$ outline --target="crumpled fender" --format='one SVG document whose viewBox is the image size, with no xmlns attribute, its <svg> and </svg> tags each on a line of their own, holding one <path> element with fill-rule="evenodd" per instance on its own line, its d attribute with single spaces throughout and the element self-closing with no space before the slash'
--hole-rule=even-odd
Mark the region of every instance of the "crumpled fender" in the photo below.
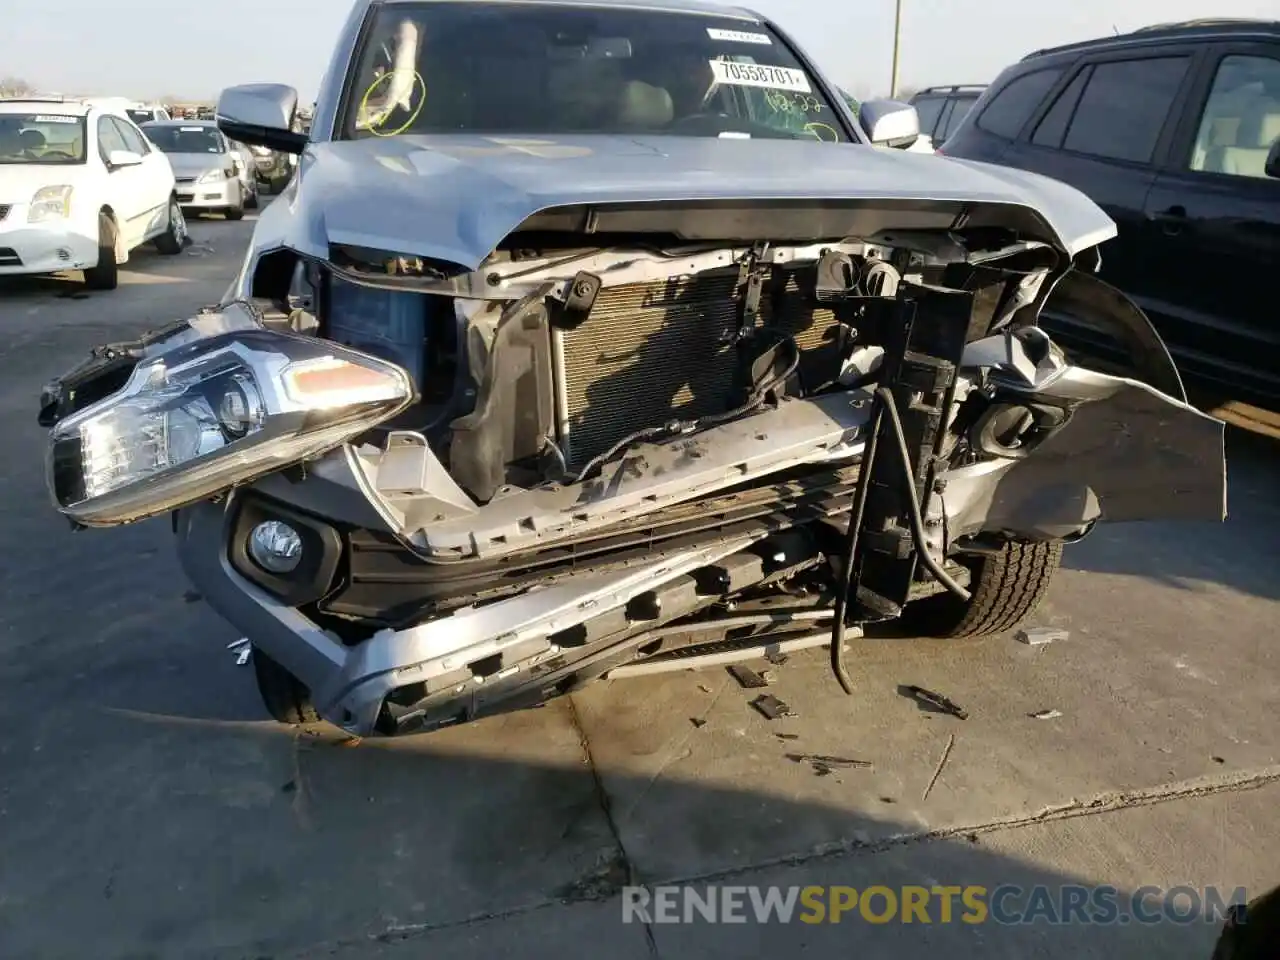
<svg viewBox="0 0 1280 960">
<path fill-rule="evenodd" d="M 1100 348 L 1102 354 L 1113 353 L 1117 345 L 1126 353 L 1134 378 L 1183 403 L 1188 399 L 1183 383 L 1166 345 L 1147 316 L 1132 299 L 1093 273 L 1072 268 L 1056 283 L 1041 312 L 1041 324 L 1051 332 L 1060 332 L 1066 340 L 1080 339 Z M 1098 344 L 1098 334 L 1102 334 L 1102 342 Z"/>
<path fill-rule="evenodd" d="M 1088 531 L 1096 521 L 1223 521 L 1226 517 L 1225 423 L 1145 383 L 1067 364 L 1038 327 L 970 343 L 965 352 L 966 373 L 985 380 L 996 403 L 1047 411 L 1054 424 L 1006 455 L 946 471 L 942 502 L 948 542 L 984 533 L 1034 540 L 1070 539 Z"/>
</svg>

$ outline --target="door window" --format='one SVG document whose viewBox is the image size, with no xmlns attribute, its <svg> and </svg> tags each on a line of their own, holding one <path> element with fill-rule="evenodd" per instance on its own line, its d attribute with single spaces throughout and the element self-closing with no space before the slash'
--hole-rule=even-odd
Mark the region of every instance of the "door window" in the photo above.
<svg viewBox="0 0 1280 960">
<path fill-rule="evenodd" d="M 1271 148 L 1280 136 L 1280 59 L 1260 56 L 1232 55 L 1222 59 L 1203 110 L 1189 164 L 1190 170 L 1255 178 L 1266 178 L 1265 165 Z"/>
<path fill-rule="evenodd" d="M 145 156 L 150 152 L 150 148 L 142 135 L 133 125 L 118 118 L 110 118 L 127 149 L 141 156 Z"/>
<path fill-rule="evenodd" d="M 983 109 L 976 122 L 980 128 L 1007 139 L 1015 139 L 1031 116 L 1062 73 L 1061 68 L 1046 68 L 1019 76 L 999 90 Z"/>
<path fill-rule="evenodd" d="M 1143 163 L 1149 163 L 1189 65 L 1190 57 L 1182 56 L 1140 59 L 1100 63 L 1095 66 L 1075 110 L 1062 143 L 1063 149 L 1103 158 Z"/>
<path fill-rule="evenodd" d="M 951 109 L 936 134 L 935 139 L 940 143 L 946 141 L 959 126 L 961 122 L 968 113 L 976 101 L 978 97 L 960 97 L 952 99 Z"/>
<path fill-rule="evenodd" d="M 942 110 L 947 101 L 940 97 L 923 97 L 916 100 L 914 104 L 919 118 L 919 129 L 922 134 L 931 136 L 938 121 Z"/>
<path fill-rule="evenodd" d="M 99 153 L 104 163 L 108 162 L 109 155 L 112 151 L 121 150 L 129 150 L 117 127 L 109 116 L 101 116 L 98 120 L 96 125 L 98 140 Z"/>
<path fill-rule="evenodd" d="M 1040 121 L 1032 138 L 1034 144 L 1056 148 L 1060 147 L 1068 126 L 1073 118 L 1076 108 L 1089 77 L 1091 68 L 1084 67 L 1058 97 L 1050 109 Z"/>
</svg>

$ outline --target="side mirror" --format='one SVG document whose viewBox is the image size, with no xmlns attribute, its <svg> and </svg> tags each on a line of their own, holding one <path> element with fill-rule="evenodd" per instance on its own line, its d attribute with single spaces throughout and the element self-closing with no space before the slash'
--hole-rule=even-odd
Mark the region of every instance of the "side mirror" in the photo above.
<svg viewBox="0 0 1280 960">
<path fill-rule="evenodd" d="M 1280 136 L 1273 142 L 1265 163 L 1264 172 L 1268 177 L 1280 179 Z"/>
<path fill-rule="evenodd" d="M 884 99 L 862 102 L 858 114 L 859 123 L 866 132 L 873 144 L 900 149 L 906 149 L 913 145 L 920 135 L 918 114 L 913 106 L 899 101 Z"/>
<path fill-rule="evenodd" d="M 144 160 L 142 156 L 132 151 L 126 150 L 111 150 L 107 156 L 107 162 L 110 167 L 115 168 L 119 168 L 136 166 L 142 164 Z"/>
<path fill-rule="evenodd" d="M 292 128 L 296 116 L 298 95 L 295 89 L 286 85 L 261 83 L 235 86 L 226 89 L 221 93 L 216 110 L 216 120 L 218 127 L 228 138 L 248 144 L 265 146 L 285 153 L 298 154 L 304 150 L 309 138 L 305 135 L 294 132 Z"/>
</svg>

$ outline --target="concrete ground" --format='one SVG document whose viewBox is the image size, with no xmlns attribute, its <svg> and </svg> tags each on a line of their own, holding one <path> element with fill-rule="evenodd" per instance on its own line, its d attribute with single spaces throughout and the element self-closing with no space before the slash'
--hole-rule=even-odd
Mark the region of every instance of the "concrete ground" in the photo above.
<svg viewBox="0 0 1280 960">
<path fill-rule="evenodd" d="M 1073 548 L 1037 623 L 1069 628 L 1069 640 L 1034 649 L 1005 638 L 977 644 L 866 640 L 849 657 L 860 693 L 844 697 L 817 652 L 778 666 L 775 690 L 799 716 L 768 723 L 723 671 L 614 682 L 534 710 L 410 740 L 347 745 L 333 731 L 291 731 L 266 720 L 248 672 L 224 650 L 236 636 L 190 595 L 172 557 L 166 523 L 73 534 L 48 504 L 42 476 L 43 435 L 35 420 L 39 387 L 99 342 L 127 337 L 218 299 L 237 266 L 253 224 L 193 222 L 194 247 L 175 259 L 137 253 L 116 292 L 83 296 L 71 280 L 0 281 L 0 437 L 9 453 L 0 472 L 0 723 L 0 957 L 28 958 L 559 957 L 608 953 L 615 957 L 850 956 L 1177 957 L 1208 958 L 1217 930 L 1211 923 L 1028 925 L 869 922 L 852 915 L 839 924 L 623 924 L 620 884 L 889 886 L 1113 885 L 1126 894 L 1148 885 L 1265 889 L 1280 882 L 1280 725 L 1280 653 L 1274 628 L 1280 608 L 1280 446 L 1245 434 L 1230 435 L 1231 520 L 1223 526 L 1112 527 Z M 970 712 L 966 721 L 924 712 L 897 691 L 905 683 L 940 690 Z M 786 753 L 834 754 L 874 764 L 822 776 Z M 922 796 L 949 741 L 953 746 L 926 800 Z"/>
</svg>

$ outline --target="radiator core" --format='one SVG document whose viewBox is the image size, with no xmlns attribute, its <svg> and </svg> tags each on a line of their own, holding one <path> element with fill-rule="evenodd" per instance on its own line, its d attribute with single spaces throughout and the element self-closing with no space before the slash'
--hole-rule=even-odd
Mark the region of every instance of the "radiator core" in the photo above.
<svg viewBox="0 0 1280 960">
<path fill-rule="evenodd" d="M 598 295 L 586 321 L 574 329 L 555 331 L 561 442 L 570 470 L 577 470 L 628 435 L 639 429 L 726 412 L 735 402 L 735 380 L 741 359 L 734 341 L 741 318 L 739 271 L 734 269 L 605 288 Z M 802 368 L 825 362 L 837 347 L 838 324 L 832 311 L 816 304 L 792 275 L 779 275 L 764 285 L 759 322 L 774 325 L 794 338 L 802 351 Z"/>
</svg>

